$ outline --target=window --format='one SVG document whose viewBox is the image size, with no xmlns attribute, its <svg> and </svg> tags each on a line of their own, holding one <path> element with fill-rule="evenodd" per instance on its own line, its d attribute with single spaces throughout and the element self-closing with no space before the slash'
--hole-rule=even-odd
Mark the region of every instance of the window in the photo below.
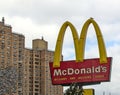
<svg viewBox="0 0 120 95">
<path fill-rule="evenodd" d="M 38 95 L 38 93 L 35 93 L 35 95 Z"/>
<path fill-rule="evenodd" d="M 4 55 L 1 55 L 2 58 L 4 58 Z"/>
<path fill-rule="evenodd" d="M 37 89 L 35 89 L 35 91 L 40 91 Z M 38 93 L 36 94 L 38 95 Z"/>
<path fill-rule="evenodd" d="M 39 85 L 35 85 L 35 87 L 39 87 Z"/>
<path fill-rule="evenodd" d="M 35 83 L 40 83 L 37 81 L 35 81 Z"/>
<path fill-rule="evenodd" d="M 39 64 L 39 62 L 35 62 L 35 64 Z"/>
<path fill-rule="evenodd" d="M 6 37 L 2 36 L 0 37 L 4 39 Z"/>
<path fill-rule="evenodd" d="M 2 31 L 2 35 L 3 34 L 6 32 Z"/>
<path fill-rule="evenodd" d="M 2 40 L 2 44 L 3 43 L 6 41 Z"/>
</svg>

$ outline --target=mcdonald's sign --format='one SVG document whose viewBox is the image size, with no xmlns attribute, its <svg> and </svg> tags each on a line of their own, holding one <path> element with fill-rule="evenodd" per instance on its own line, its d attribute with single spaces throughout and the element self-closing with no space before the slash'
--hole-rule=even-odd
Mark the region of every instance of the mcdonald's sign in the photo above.
<svg viewBox="0 0 120 95">
<path fill-rule="evenodd" d="M 84 24 L 82 28 L 81 34 L 79 38 L 76 30 L 74 26 L 69 22 L 68 21 L 63 24 L 60 30 L 57 41 L 54 56 L 54 62 L 52 62 L 48 65 L 50 65 L 50 69 L 52 81 L 52 83 L 56 85 L 59 84 L 66 85 L 64 84 L 79 83 L 86 83 L 91 84 L 103 82 L 110 81 L 111 65 L 112 61 L 112 57 L 107 57 L 106 50 L 104 42 L 102 35 L 102 34 L 98 25 L 94 20 L 95 19 L 89 18 Z M 96 34 L 98 42 L 99 52 L 100 58 L 86 59 L 84 59 L 85 39 L 86 40 L 87 31 L 90 24 L 92 24 L 94 27 Z M 76 60 L 66 61 L 60 61 L 61 57 L 62 48 L 63 40 L 65 32 L 65 31 L 68 26 L 70 27 L 72 34 L 74 42 L 75 52 L 76 56 Z"/>
</svg>

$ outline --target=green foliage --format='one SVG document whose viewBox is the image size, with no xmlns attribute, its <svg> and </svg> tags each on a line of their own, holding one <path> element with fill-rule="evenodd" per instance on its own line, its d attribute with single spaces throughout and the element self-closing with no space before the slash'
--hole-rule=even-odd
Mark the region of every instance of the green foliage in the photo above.
<svg viewBox="0 0 120 95">
<path fill-rule="evenodd" d="M 71 84 L 69 88 L 65 91 L 64 95 L 84 95 L 83 92 L 83 90 L 82 85 L 81 85 L 77 83 L 72 83 L 74 84 Z"/>
</svg>

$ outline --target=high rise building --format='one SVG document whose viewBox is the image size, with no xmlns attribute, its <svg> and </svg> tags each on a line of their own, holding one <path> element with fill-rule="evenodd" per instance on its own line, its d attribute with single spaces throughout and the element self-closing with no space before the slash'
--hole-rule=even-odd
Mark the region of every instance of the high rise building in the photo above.
<svg viewBox="0 0 120 95">
<path fill-rule="evenodd" d="M 1 89 L 0 93 L 7 94 L 5 93 L 10 94 L 12 92 L 18 94 L 18 95 L 22 95 L 23 90 L 22 87 L 23 81 L 22 83 L 23 79 L 23 70 L 21 70 L 25 67 L 23 67 L 24 61 L 23 63 L 24 57 L 23 59 L 24 53 L 24 39 L 25 39 L 24 35 L 15 33 L 12 33 L 12 27 L 9 25 L 5 24 L 5 22 L 4 18 L 2 18 L 2 22 L 0 22 L 0 71 L 1 75 L 0 79 L 1 83 L 0 85 Z M 1 95 L 3 94 L 0 94 Z"/>
<path fill-rule="evenodd" d="M 25 39 L 24 35 L 12 32 L 12 28 L 10 25 L 6 25 L 5 22 L 4 18 L 2 18 L 2 20 L 0 23 L 0 82 L 0 93 L 7 95 L 13 93 L 16 95 L 63 95 L 63 87 L 60 85 L 52 85 L 51 80 L 49 66 L 49 62 L 53 61 L 53 57 L 54 51 L 52 51 L 48 50 L 48 43 L 43 38 L 42 36 L 42 39 L 34 39 L 32 42 L 32 49 L 26 48 L 25 47 Z"/>
<path fill-rule="evenodd" d="M 23 86 L 25 87 L 23 88 L 27 90 L 23 90 L 25 91 L 23 92 L 27 94 L 23 94 L 25 95 L 63 95 L 63 87 L 59 85 L 55 86 L 52 85 L 51 80 L 49 66 L 49 62 L 53 61 L 53 56 L 54 52 L 53 51 L 49 51 L 48 48 L 48 44 L 43 38 L 41 39 L 37 39 L 33 40 L 32 47 L 32 49 L 25 49 L 25 65 L 27 65 L 23 67 L 25 67 L 24 72 L 26 72 L 25 77 L 26 78 L 24 84 L 27 84 Z M 29 89 L 26 88 L 30 87 L 29 88 Z"/>
</svg>

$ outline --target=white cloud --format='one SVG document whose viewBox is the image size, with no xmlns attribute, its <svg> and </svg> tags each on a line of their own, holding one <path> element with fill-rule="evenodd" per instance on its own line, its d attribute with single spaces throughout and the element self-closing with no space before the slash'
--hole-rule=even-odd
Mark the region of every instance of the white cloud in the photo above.
<svg viewBox="0 0 120 95">
<path fill-rule="evenodd" d="M 49 48 L 52 49 L 56 46 L 55 45 L 57 37 L 58 31 L 55 30 L 59 30 L 58 29 L 57 25 L 52 24 L 50 25 L 45 24 L 41 25 L 34 23 L 30 18 L 26 18 L 16 17 L 16 16 L 11 18 L 7 17 L 8 20 L 4 22 L 8 22 L 11 26 L 12 24 L 12 28 L 13 32 L 16 32 L 24 35 L 25 37 L 25 43 L 26 41 L 25 45 L 26 44 L 25 46 L 31 48 L 32 46 L 32 40 L 35 39 L 40 38 L 41 40 L 42 36 L 43 36 L 46 41 L 49 41 Z"/>
<path fill-rule="evenodd" d="M 0 15 L 1 19 L 4 15 L 6 24 L 10 24 L 15 32 L 20 33 L 25 35 L 26 40 L 26 47 L 32 47 L 32 39 L 40 38 L 43 36 L 46 41 L 48 41 L 49 46 L 49 50 L 50 49 L 54 50 L 59 30 L 63 23 L 67 20 L 68 20 L 75 26 L 79 33 L 80 33 L 82 27 L 84 23 L 89 17 L 93 17 L 95 19 L 99 26 L 103 35 L 106 44 L 108 56 L 112 56 L 113 58 L 112 73 L 111 78 L 111 82 L 105 83 L 99 84 L 101 85 L 91 86 L 95 88 L 96 92 L 97 95 L 101 95 L 103 91 L 106 91 L 106 93 L 111 92 L 111 94 L 118 95 L 120 92 L 119 90 L 120 86 L 117 84 L 120 84 L 119 81 L 120 77 L 119 72 L 120 72 L 119 68 L 120 50 L 120 41 L 119 43 L 120 37 L 120 32 L 119 34 L 120 28 L 120 12 L 119 14 L 120 8 L 120 1 L 118 0 L 66 0 L 28 0 L 30 1 L 24 0 L 1 0 L 0 3 Z M 91 25 L 88 31 L 86 47 L 85 54 L 85 58 L 98 57 L 99 57 L 99 52 L 97 48 L 97 45 L 95 33 Z M 73 42 L 71 34 L 68 27 L 66 32 L 64 40 L 63 49 L 64 58 L 67 59 L 75 59 L 75 55 Z"/>
</svg>

